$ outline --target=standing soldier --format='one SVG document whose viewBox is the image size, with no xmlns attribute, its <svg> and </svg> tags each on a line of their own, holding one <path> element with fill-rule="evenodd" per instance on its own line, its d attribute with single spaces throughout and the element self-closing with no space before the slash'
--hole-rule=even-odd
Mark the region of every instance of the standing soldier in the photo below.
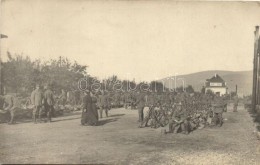
<svg viewBox="0 0 260 165">
<path fill-rule="evenodd" d="M 143 121 L 144 115 L 143 111 L 145 106 L 145 98 L 144 94 L 143 94 L 138 91 L 137 93 L 138 93 L 136 102 L 138 110 L 139 120 L 137 121 L 142 123 Z"/>
<path fill-rule="evenodd" d="M 103 110 L 105 110 L 106 116 L 107 118 L 108 116 L 108 98 L 104 93 L 104 91 L 101 91 L 101 95 L 99 97 L 99 103 L 100 107 L 99 111 L 100 115 L 100 118 L 102 118 Z"/>
<path fill-rule="evenodd" d="M 51 122 L 51 118 L 53 113 L 54 113 L 54 96 L 52 90 L 51 90 L 49 85 L 48 84 L 47 89 L 44 93 L 44 105 L 47 115 L 48 121 Z"/>
<path fill-rule="evenodd" d="M 67 94 L 63 88 L 62 91 L 62 92 L 60 96 L 61 103 L 64 107 L 65 106 L 67 99 Z"/>
<path fill-rule="evenodd" d="M 238 97 L 239 96 L 235 95 L 234 99 L 233 112 L 237 112 L 237 108 L 239 100 L 238 101 Z"/>
<path fill-rule="evenodd" d="M 38 116 L 39 116 L 39 120 L 41 120 L 42 107 L 43 99 L 43 93 L 39 85 L 36 85 L 36 89 L 32 92 L 31 97 L 31 102 L 34 107 L 33 114 L 33 120 L 36 125 L 37 121 L 37 113 L 39 113 Z"/>
</svg>

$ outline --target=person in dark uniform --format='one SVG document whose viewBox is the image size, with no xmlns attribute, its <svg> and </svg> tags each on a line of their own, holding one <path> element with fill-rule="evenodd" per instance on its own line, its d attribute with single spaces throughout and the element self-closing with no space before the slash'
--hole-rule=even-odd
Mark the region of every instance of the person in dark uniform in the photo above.
<svg viewBox="0 0 260 165">
<path fill-rule="evenodd" d="M 238 102 L 239 102 L 237 94 L 234 98 L 233 111 L 233 112 L 237 112 Z"/>
<path fill-rule="evenodd" d="M 144 118 L 144 114 L 143 112 L 145 105 L 145 96 L 142 92 L 141 94 L 138 90 L 137 94 L 138 93 L 136 101 L 136 103 L 135 103 L 137 106 L 139 118 L 138 122 L 141 122 L 142 123 Z"/>
<path fill-rule="evenodd" d="M 61 95 L 59 97 L 60 100 L 62 105 L 65 106 L 67 99 L 67 94 L 65 90 L 63 88 L 61 91 Z"/>
<path fill-rule="evenodd" d="M 45 110 L 47 114 L 47 121 L 51 122 L 51 119 L 54 113 L 54 95 L 51 89 L 50 85 L 47 85 L 46 87 L 47 89 L 44 93 L 44 104 Z"/>
<path fill-rule="evenodd" d="M 97 101 L 98 99 L 97 94 L 93 93 L 91 93 L 92 100 L 92 104 L 93 112 L 95 115 L 97 121 L 99 117 L 98 114 L 97 105 Z"/>
<path fill-rule="evenodd" d="M 216 96 L 215 96 L 212 106 L 213 112 L 212 125 L 219 126 L 219 127 L 222 126 L 223 122 L 222 113 L 223 115 L 224 109 L 224 103 L 222 99 L 220 98 L 222 97 Z"/>
<path fill-rule="evenodd" d="M 181 128 L 181 132 L 185 134 L 188 134 L 189 132 L 188 127 L 189 123 L 187 119 L 187 114 L 186 110 L 183 109 L 183 105 L 180 103 L 176 105 L 176 109 L 173 113 L 172 111 L 170 122 L 169 120 L 169 133 L 178 133 L 178 132 Z"/>
</svg>

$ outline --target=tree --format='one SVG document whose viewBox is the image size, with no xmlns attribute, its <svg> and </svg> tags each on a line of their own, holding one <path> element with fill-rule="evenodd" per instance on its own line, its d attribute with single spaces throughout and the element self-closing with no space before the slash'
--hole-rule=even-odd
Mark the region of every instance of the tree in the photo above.
<svg viewBox="0 0 260 165">
<path fill-rule="evenodd" d="M 82 78 L 86 77 L 87 73 L 87 66 L 78 64 L 75 60 L 73 64 L 66 58 L 52 59 L 48 61 L 42 62 L 39 60 L 32 61 L 29 57 L 25 57 L 21 55 L 12 55 L 8 52 L 8 58 L 7 62 L 3 63 L 4 86 L 6 87 L 8 92 L 23 93 L 30 93 L 36 84 L 45 85 L 50 83 L 55 91 L 59 91 L 62 89 L 74 90 L 78 88 L 78 81 Z M 90 76 L 87 78 L 91 81 L 93 78 Z"/>
<path fill-rule="evenodd" d="M 186 92 L 189 93 L 194 93 L 194 90 L 192 86 L 190 85 L 189 84 L 186 88 Z"/>
</svg>

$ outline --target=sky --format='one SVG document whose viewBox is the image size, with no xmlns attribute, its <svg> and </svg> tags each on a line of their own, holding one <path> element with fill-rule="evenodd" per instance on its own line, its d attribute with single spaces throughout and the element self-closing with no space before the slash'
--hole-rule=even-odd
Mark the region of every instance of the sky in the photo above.
<svg viewBox="0 0 260 165">
<path fill-rule="evenodd" d="M 208 70 L 229 70 L 233 71 L 252 70 L 253 64 L 254 27 L 260 24 L 260 4 L 255 2 L 185 2 L 163 1 L 117 1 L 49 0 L 2 0 L 1 5 L 1 33 L 8 35 L 7 39 L 1 39 L 1 59 L 6 60 L 7 50 L 13 54 L 23 54 L 35 59 L 47 60 L 61 56 L 77 61 L 83 65 L 87 65 L 89 74 L 102 79 L 114 74 L 123 79 L 134 79 L 138 81 L 149 81 L 163 78 L 177 74 L 185 74 Z"/>
</svg>

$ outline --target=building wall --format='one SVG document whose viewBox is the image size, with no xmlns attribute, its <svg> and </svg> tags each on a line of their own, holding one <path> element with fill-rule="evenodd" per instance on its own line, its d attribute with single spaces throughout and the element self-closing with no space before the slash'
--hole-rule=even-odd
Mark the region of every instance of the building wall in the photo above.
<svg viewBox="0 0 260 165">
<path fill-rule="evenodd" d="M 227 90 L 226 87 L 220 88 L 221 87 L 216 88 L 212 87 L 206 87 L 205 92 L 207 92 L 207 90 L 210 90 L 214 92 L 214 93 L 219 92 L 220 92 L 220 95 L 222 95 L 226 94 Z"/>
</svg>

